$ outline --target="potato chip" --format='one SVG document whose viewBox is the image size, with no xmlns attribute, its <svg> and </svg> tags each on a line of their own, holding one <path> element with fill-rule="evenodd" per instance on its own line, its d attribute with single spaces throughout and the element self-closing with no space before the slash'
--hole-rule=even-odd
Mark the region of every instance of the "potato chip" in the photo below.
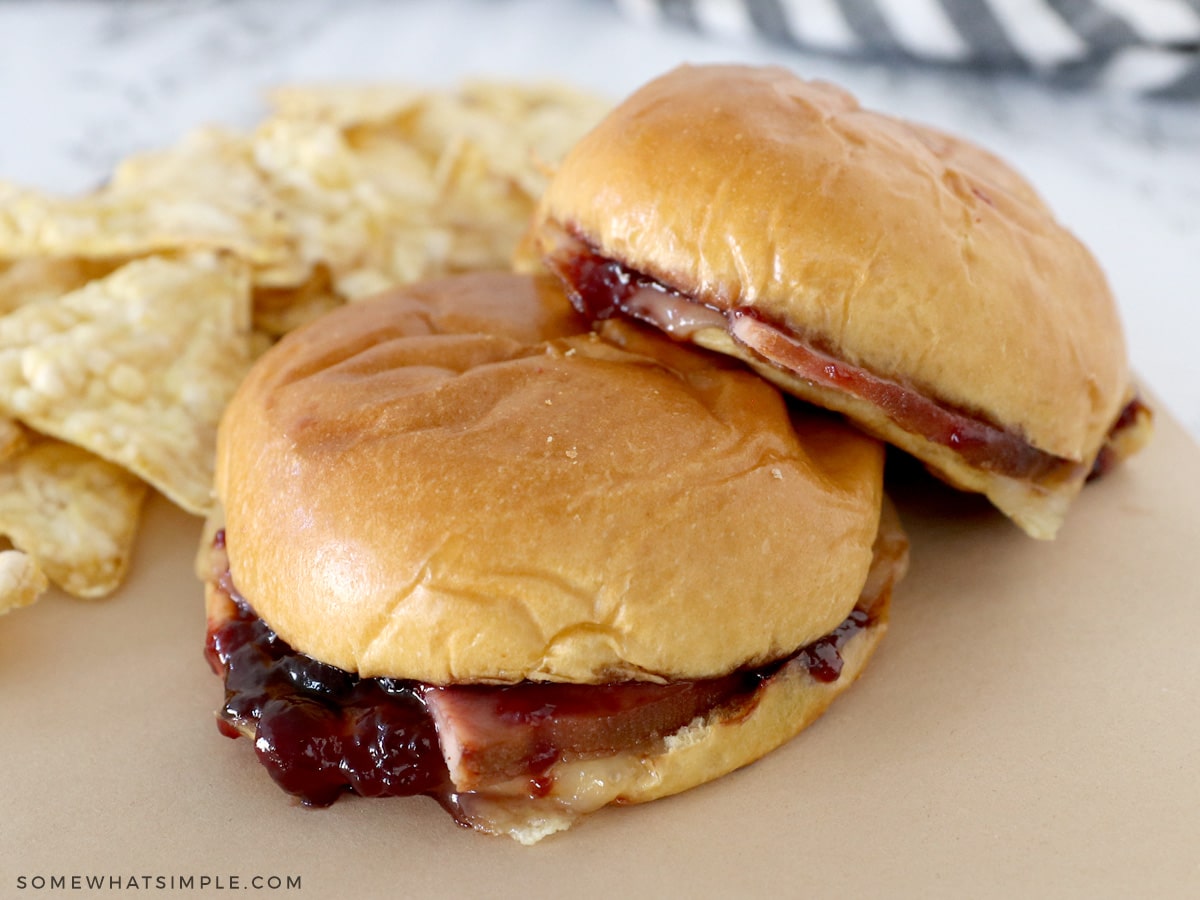
<svg viewBox="0 0 1200 900">
<path fill-rule="evenodd" d="M 511 123 L 515 128 L 527 127 L 531 120 L 541 122 L 548 115 L 554 118 L 577 117 L 588 127 L 595 124 L 611 105 L 608 101 L 559 83 L 524 84 L 512 82 L 476 80 L 465 82 L 457 90 L 441 91 L 400 84 L 337 84 L 280 86 L 268 92 L 268 102 L 277 117 L 327 122 L 343 129 L 361 125 L 376 126 L 421 114 L 430 108 L 457 111 L 477 110 L 481 118 Z"/>
<path fill-rule="evenodd" d="M 418 158 L 393 154 L 382 171 L 367 171 L 367 161 L 353 154 L 339 131 L 321 123 L 267 122 L 254 136 L 256 160 L 273 183 L 278 200 L 284 205 L 297 237 L 300 258 L 310 270 L 321 264 L 336 278 L 342 273 L 366 266 L 378 266 L 377 237 L 389 212 L 396 207 L 418 211 L 430 203 L 434 192 L 428 173 Z"/>
<path fill-rule="evenodd" d="M 28 432 L 15 420 L 0 416 L 0 463 L 12 457 L 29 445 Z"/>
<path fill-rule="evenodd" d="M 277 87 L 268 92 L 268 102 L 277 117 L 327 122 L 339 128 L 362 124 L 373 124 L 396 118 L 413 109 L 427 96 L 428 92 L 411 85 L 391 84 L 345 85 L 341 84 L 287 85 Z"/>
<path fill-rule="evenodd" d="M 107 274 L 117 265 L 104 262 L 75 259 L 43 258 L 34 257 L 14 261 L 6 265 L 0 265 L 0 315 L 28 304 L 57 298 L 81 287 L 89 281 Z"/>
<path fill-rule="evenodd" d="M 297 259 L 290 223 L 254 164 L 247 139 L 216 129 L 198 130 L 172 149 L 133 157 L 120 166 L 109 183 L 96 192 L 77 198 L 61 198 L 0 183 L 0 257 L 42 256 L 102 258 L 127 258 L 167 251 L 210 249 L 230 250 L 262 270 L 263 280 L 278 284 L 302 282 L 307 273 Z"/>
<path fill-rule="evenodd" d="M 22 258 L 0 273 L 0 312 L 69 292 L 121 262 L 141 256 L 212 248 L 230 251 L 251 264 L 254 284 L 264 296 L 262 324 L 273 334 L 296 325 L 348 298 L 357 298 L 424 277 L 506 265 L 545 182 L 545 163 L 554 161 L 605 111 L 606 102 L 559 86 L 522 86 L 479 82 L 452 91 L 426 91 L 400 86 L 290 88 L 275 92 L 277 113 L 248 138 L 213 128 L 196 131 L 174 148 L 135 156 L 120 165 L 107 185 L 80 198 L 59 198 L 0 184 L 0 257 Z M 329 271 L 333 290 L 322 297 L 309 287 L 319 266 Z M 288 297 L 295 299 L 296 312 L 288 312 Z"/>
<path fill-rule="evenodd" d="M 35 441 L 31 446 L 0 465 L 0 533 L 9 537 L 15 547 L 26 553 L 49 579 L 73 596 L 91 598 L 111 593 L 123 578 L 130 557 L 141 506 L 146 490 L 144 483 L 123 469 L 73 445 L 51 440 Z"/>
<path fill-rule="evenodd" d="M 28 555 L 16 549 L 0 550 L 0 615 L 35 602 L 50 586 L 46 577 Z"/>
<path fill-rule="evenodd" d="M 553 162 L 604 113 L 607 103 L 572 90 L 550 86 L 479 85 L 441 92 L 388 86 L 284 88 L 272 95 L 278 113 L 259 128 L 253 139 L 257 163 L 266 172 L 297 225 L 304 260 L 329 266 L 336 292 L 351 300 L 424 277 L 507 265 L 546 181 L 546 163 Z"/>
<path fill-rule="evenodd" d="M 276 338 L 307 323 L 344 304 L 344 300 L 333 289 L 328 270 L 323 266 L 318 266 L 308 281 L 297 288 L 269 288 L 255 289 L 253 297 L 253 321 L 255 329 Z"/>
<path fill-rule="evenodd" d="M 538 85 L 521 87 L 500 82 L 472 82 L 464 85 L 455 95 L 442 95 L 441 102 L 429 102 L 410 128 L 411 140 L 433 152 L 450 145 L 450 139 L 461 139 L 481 149 L 488 160 L 489 171 L 512 182 L 529 198 L 536 199 L 544 189 L 549 169 L 561 159 L 569 148 L 606 113 L 611 104 L 597 97 L 560 85 Z"/>
<path fill-rule="evenodd" d="M 176 259 L 152 257 L 129 263 L 113 273 L 55 301 L 23 307 L 0 319 L 0 411 L 46 434 L 74 443 L 135 473 L 190 513 L 204 514 L 210 506 L 216 426 L 225 405 L 253 359 L 255 345 L 250 332 L 250 283 L 245 265 L 227 255 L 195 254 Z"/>
</svg>

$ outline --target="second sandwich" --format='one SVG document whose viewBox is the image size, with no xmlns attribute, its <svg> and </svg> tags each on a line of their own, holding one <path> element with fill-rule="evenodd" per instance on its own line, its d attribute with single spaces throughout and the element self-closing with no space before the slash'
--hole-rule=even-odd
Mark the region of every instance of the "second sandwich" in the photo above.
<svg viewBox="0 0 1200 900">
<path fill-rule="evenodd" d="M 622 103 L 569 153 L 542 202 L 534 241 L 584 312 L 598 319 L 624 313 L 711 349 L 740 358 L 788 392 L 844 414 L 865 429 L 911 453 L 953 486 L 984 494 L 1030 535 L 1052 538 L 1085 480 L 1138 449 L 1150 433 L 1150 411 L 1136 399 L 1115 304 L 1099 266 L 1085 247 L 1061 225 L 1030 185 L 1002 160 L 968 141 L 860 106 L 850 94 L 829 84 L 805 81 L 783 69 L 736 66 L 682 67 L 649 83 Z"/>
</svg>

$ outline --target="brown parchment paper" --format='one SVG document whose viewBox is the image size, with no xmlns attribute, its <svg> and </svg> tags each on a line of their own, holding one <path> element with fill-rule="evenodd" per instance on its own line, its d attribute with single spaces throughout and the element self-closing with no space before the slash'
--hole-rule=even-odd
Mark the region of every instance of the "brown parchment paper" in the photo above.
<svg viewBox="0 0 1200 900">
<path fill-rule="evenodd" d="M 744 771 L 683 795 L 640 807 L 608 810 L 532 848 L 463 831 L 430 800 L 341 801 L 328 810 L 305 810 L 280 793 L 254 759 L 250 742 L 219 736 L 212 717 L 223 691 L 202 658 L 204 616 L 191 564 L 200 523 L 154 501 L 127 587 L 107 602 L 83 603 L 56 596 L 0 620 L 0 897 L 118 895 L 117 890 L 50 890 L 51 876 L 138 879 L 137 896 L 229 896 L 258 877 L 300 877 L 300 888 L 271 894 L 308 897 L 1017 897 L 1200 897 L 1200 592 L 1195 573 L 1200 550 L 1200 449 L 1161 414 L 1157 437 L 1144 455 L 1084 492 L 1056 543 L 1030 541 L 976 498 L 958 496 L 924 478 L 902 479 L 892 488 L 913 541 L 911 574 L 895 597 L 891 630 L 865 677 L 800 738 Z"/>
</svg>

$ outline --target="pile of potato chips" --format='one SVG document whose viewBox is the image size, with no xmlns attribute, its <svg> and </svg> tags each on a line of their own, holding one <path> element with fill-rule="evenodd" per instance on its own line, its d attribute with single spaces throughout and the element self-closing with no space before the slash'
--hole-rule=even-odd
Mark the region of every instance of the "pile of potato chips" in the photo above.
<svg viewBox="0 0 1200 900">
<path fill-rule="evenodd" d="M 104 187 L 86 196 L 65 199 L 0 183 L 0 532 L 12 545 L 0 551 L 0 612 L 30 603 L 53 584 L 78 597 L 100 597 L 117 588 L 127 568 L 147 484 L 196 516 L 210 512 L 216 425 L 225 405 L 253 359 L 278 336 L 337 306 L 422 277 L 508 265 L 553 163 L 606 111 L 604 102 L 562 87 L 480 83 L 440 92 L 394 87 L 285 88 L 273 93 L 271 116 L 249 135 L 204 128 L 174 147 L 125 160 Z"/>
</svg>

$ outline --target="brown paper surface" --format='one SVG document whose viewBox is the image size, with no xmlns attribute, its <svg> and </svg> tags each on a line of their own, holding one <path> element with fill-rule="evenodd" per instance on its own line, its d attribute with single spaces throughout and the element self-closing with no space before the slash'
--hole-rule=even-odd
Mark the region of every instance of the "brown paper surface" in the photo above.
<svg viewBox="0 0 1200 900">
<path fill-rule="evenodd" d="M 313 897 L 715 897 L 772 896 L 1003 897 L 1200 896 L 1200 590 L 1194 573 L 1200 550 L 1200 449 L 1161 415 L 1157 437 L 1144 454 L 1084 492 L 1056 543 L 1031 541 L 977 499 L 954 494 L 923 478 L 893 489 L 913 542 L 911 573 L 895 597 L 890 633 L 863 678 L 812 729 L 755 765 L 692 792 L 640 807 L 606 810 L 532 848 L 462 830 L 430 799 L 342 800 L 326 811 L 301 808 L 278 790 L 256 762 L 249 741 L 222 738 L 212 719 L 223 689 L 202 658 L 204 614 L 190 565 L 201 525 L 157 500 L 151 504 L 130 581 L 112 600 L 90 604 L 56 596 L 0 620 L 0 755 L 5 772 L 0 814 L 0 896 L 89 896 L 88 890 L 50 890 L 51 877 L 137 878 L 140 895 L 226 896 L 258 876 L 300 877 L 300 889 L 278 895 Z M 205 890 L 180 890 L 186 876 L 209 878 Z"/>
</svg>

